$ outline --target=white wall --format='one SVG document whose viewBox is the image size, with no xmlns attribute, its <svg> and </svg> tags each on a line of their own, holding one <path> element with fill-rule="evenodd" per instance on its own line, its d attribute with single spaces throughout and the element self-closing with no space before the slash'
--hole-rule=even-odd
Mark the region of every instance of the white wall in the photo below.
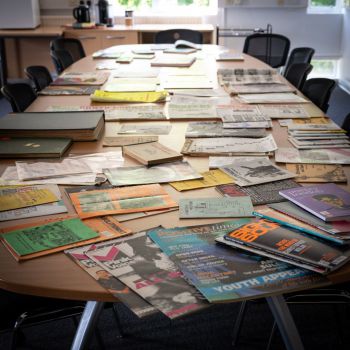
<svg viewBox="0 0 350 350">
<path fill-rule="evenodd" d="M 340 69 L 340 78 L 341 82 L 348 91 L 350 91 L 350 8 L 347 8 L 344 15 L 343 38 L 343 40 L 342 44 L 343 50 Z"/>
<path fill-rule="evenodd" d="M 220 26 L 228 28 L 254 28 L 258 27 L 265 28 L 269 22 L 272 26 L 273 32 L 287 36 L 291 41 L 291 48 L 303 46 L 313 47 L 315 50 L 315 57 L 333 57 L 340 58 L 342 54 L 342 38 L 343 14 L 308 14 L 305 8 L 245 8 L 233 7 L 224 9 L 224 18 Z M 238 38 L 228 39 L 224 39 L 224 45 L 238 49 L 242 49 L 244 39 Z"/>
</svg>

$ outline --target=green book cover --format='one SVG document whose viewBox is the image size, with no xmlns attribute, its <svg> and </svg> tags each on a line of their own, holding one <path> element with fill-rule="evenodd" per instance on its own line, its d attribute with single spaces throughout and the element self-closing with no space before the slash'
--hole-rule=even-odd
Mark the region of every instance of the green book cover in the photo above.
<svg viewBox="0 0 350 350">
<path fill-rule="evenodd" d="M 99 234 L 88 227 L 79 219 L 68 219 L 47 224 L 14 231 L 3 234 L 2 238 L 10 248 L 14 250 L 20 256 L 54 248 L 81 241 L 97 237 Z"/>
</svg>

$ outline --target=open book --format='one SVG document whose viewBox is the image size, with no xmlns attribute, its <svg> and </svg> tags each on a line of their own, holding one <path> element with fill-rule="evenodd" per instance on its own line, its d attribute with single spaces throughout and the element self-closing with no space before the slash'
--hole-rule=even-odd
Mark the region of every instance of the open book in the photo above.
<svg viewBox="0 0 350 350">
<path fill-rule="evenodd" d="M 180 48 L 190 48 L 197 49 L 197 50 L 201 49 L 201 45 L 199 44 L 194 43 L 186 40 L 178 40 L 174 43 L 174 47 L 179 49 Z"/>
</svg>

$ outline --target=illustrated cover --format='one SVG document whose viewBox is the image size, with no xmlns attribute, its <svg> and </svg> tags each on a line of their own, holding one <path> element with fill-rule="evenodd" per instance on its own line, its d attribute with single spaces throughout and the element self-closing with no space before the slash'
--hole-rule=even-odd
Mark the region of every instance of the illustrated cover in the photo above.
<svg viewBox="0 0 350 350">
<path fill-rule="evenodd" d="M 286 169 L 291 172 L 295 173 L 297 176 L 294 181 L 301 182 L 313 182 L 311 183 L 320 182 L 347 182 L 347 178 L 345 173 L 341 165 L 312 164 L 286 164 Z"/>
<path fill-rule="evenodd" d="M 103 85 L 109 76 L 109 73 L 101 72 L 65 72 L 55 79 L 50 85 L 62 85 L 66 86 L 73 85 Z"/>
<path fill-rule="evenodd" d="M 290 163 L 325 164 L 350 164 L 350 150 L 342 148 L 328 149 L 321 149 L 299 150 L 295 148 L 278 148 L 275 152 L 275 162 Z"/>
<path fill-rule="evenodd" d="M 28 137 L 24 138 L 18 137 L 2 137 L 0 140 L 0 158 L 48 158 L 61 157 L 68 149 L 72 145 L 72 140 L 68 138 L 32 138 Z"/>
<path fill-rule="evenodd" d="M 205 218 L 228 217 L 249 217 L 253 216 L 253 208 L 252 203 L 250 197 L 246 196 L 242 196 L 234 198 L 230 197 L 228 198 L 187 198 L 180 199 L 179 204 L 179 218 Z"/>
<path fill-rule="evenodd" d="M 279 191 L 284 189 L 294 188 L 301 185 L 290 179 L 285 180 L 276 181 L 264 184 L 253 185 L 251 186 L 243 187 L 233 184 L 222 185 L 216 186 L 216 190 L 222 194 L 227 197 L 246 196 L 248 195 L 251 198 L 253 205 L 260 205 L 278 202 L 285 201 L 283 197 L 279 195 Z"/>
<path fill-rule="evenodd" d="M 315 239 L 310 236 L 283 226 L 277 223 L 264 220 L 257 220 L 257 221 L 246 224 L 224 236 L 225 240 L 234 242 L 243 250 L 247 247 L 253 249 L 260 254 L 264 255 L 264 252 L 278 260 L 287 261 L 291 264 L 304 267 L 323 274 L 330 272 L 342 266 L 345 262 L 349 260 L 349 248 L 343 248 L 343 246 L 329 244 L 319 240 Z"/>
<path fill-rule="evenodd" d="M 173 182 L 169 183 L 170 185 L 178 191 L 185 191 L 194 189 L 211 187 L 222 184 L 226 184 L 234 182 L 233 178 L 229 176 L 220 170 L 216 169 L 205 172 L 199 174 L 203 176 L 203 179 L 199 179 L 182 181 Z"/>
<path fill-rule="evenodd" d="M 151 142 L 149 143 L 132 145 L 123 147 L 123 153 L 135 159 L 141 163 L 145 165 L 152 165 L 182 160 L 183 156 L 179 153 L 169 148 L 158 142 Z"/>
<path fill-rule="evenodd" d="M 262 128 L 250 129 L 228 129 L 223 128 L 223 124 L 220 122 L 210 122 L 203 121 L 201 122 L 189 122 L 187 128 L 185 135 L 186 138 L 194 138 L 223 137 L 243 137 L 258 138 L 267 137 L 266 130 Z"/>
<path fill-rule="evenodd" d="M 258 153 L 269 152 L 278 148 L 272 135 L 268 135 L 267 137 L 261 138 L 234 138 L 230 137 L 212 138 L 206 138 L 186 139 L 183 147 L 181 153 L 195 156 L 218 155 L 230 155 L 242 152 L 247 153 Z"/>
<path fill-rule="evenodd" d="M 173 58 L 169 55 L 164 55 L 156 58 L 151 61 L 151 67 L 189 67 L 196 61 L 196 57 L 190 56 L 183 56 L 175 55 Z"/>
<path fill-rule="evenodd" d="M 316 227 L 317 228 L 344 238 L 350 237 L 350 221 L 336 221 L 329 223 L 327 223 L 313 215 L 309 213 L 305 210 L 296 205 L 291 202 L 287 201 L 288 202 L 281 202 L 268 205 L 273 209 L 283 213 L 304 222 Z"/>
<path fill-rule="evenodd" d="M 70 193 L 69 195 L 77 213 L 80 218 L 87 218 L 115 214 L 123 214 L 137 212 L 141 212 L 149 210 L 157 210 L 178 207 L 177 203 L 173 201 L 166 191 L 158 184 L 152 184 L 154 185 L 149 185 L 119 188 L 96 190 L 84 192 Z"/>
<path fill-rule="evenodd" d="M 40 95 L 56 96 L 61 95 L 88 95 L 93 94 L 95 90 L 96 90 L 100 87 L 98 86 L 47 86 L 47 87 L 37 93 Z"/>
<path fill-rule="evenodd" d="M 196 296 L 198 292 L 184 280 L 182 274 L 171 260 L 161 251 L 157 245 L 152 242 L 145 232 L 140 232 L 130 237 L 119 240 L 115 240 L 113 246 L 106 248 L 101 248 L 97 245 L 95 250 L 86 252 L 86 255 L 96 262 L 99 266 L 113 275 L 152 305 L 158 309 L 167 316 L 172 319 L 194 311 L 202 309 L 208 305 L 205 301 L 200 299 Z"/>
<path fill-rule="evenodd" d="M 84 220 L 83 223 L 97 233 L 97 236 L 93 238 L 56 247 L 21 256 L 14 251 L 11 247 L 4 242 L 6 246 L 17 261 L 23 261 L 54 253 L 67 249 L 78 247 L 88 244 L 93 244 L 130 234 L 131 230 L 121 225 L 114 217 L 108 216 L 104 217 Z M 16 230 L 20 230 L 32 228 L 36 226 L 42 226 L 50 223 L 54 223 L 59 221 L 76 218 L 75 216 L 67 215 L 63 217 L 47 219 L 31 223 L 21 224 L 14 226 L 1 229 L 0 232 L 5 233 Z"/>
<path fill-rule="evenodd" d="M 150 167 L 143 166 L 121 167 L 104 169 L 104 173 L 107 177 L 110 183 L 114 186 L 121 186 L 145 184 L 160 183 L 166 183 L 176 181 L 181 181 L 193 179 L 199 179 L 203 177 L 193 169 L 188 162 L 177 162 L 157 165 Z"/>
<path fill-rule="evenodd" d="M 12 231 L 4 233 L 0 236 L 0 239 L 16 253 L 21 256 L 69 244 L 97 237 L 99 235 L 87 226 L 79 219 L 69 219 L 67 220 L 59 221 L 40 226 L 36 226 L 29 228 Z"/>
<path fill-rule="evenodd" d="M 302 208 L 315 215 L 325 221 L 350 220 L 350 193 L 344 190 L 338 186 L 332 183 L 323 184 L 314 186 L 301 187 L 294 189 L 290 189 L 279 191 L 280 195 L 286 198 Z"/>
<path fill-rule="evenodd" d="M 248 157 L 247 160 L 237 161 L 232 165 L 221 167 L 220 169 L 235 179 L 235 184 L 242 186 L 249 186 L 258 184 L 271 182 L 279 180 L 287 179 L 295 177 L 296 175 L 279 167 L 274 164 L 269 160 L 264 159 L 251 161 Z"/>
<path fill-rule="evenodd" d="M 240 219 L 212 224 L 164 229 L 149 232 L 149 235 L 181 270 L 189 281 L 204 295 L 209 302 L 215 302 L 263 297 L 280 290 L 289 291 L 304 285 L 315 285 L 326 281 L 325 277 L 272 259 L 267 259 L 224 246 L 215 243 L 215 238 L 220 237 L 251 221 L 251 219 Z"/>
<path fill-rule="evenodd" d="M 101 286 L 109 291 L 112 295 L 116 297 L 118 301 L 122 301 L 134 314 L 141 318 L 155 313 L 156 309 L 148 303 L 136 293 L 107 271 L 103 269 L 84 253 L 95 249 L 96 245 L 85 245 L 81 247 L 65 250 L 65 253 L 78 265 L 98 282 Z M 102 246 L 107 247 L 114 243 L 107 242 Z"/>
</svg>

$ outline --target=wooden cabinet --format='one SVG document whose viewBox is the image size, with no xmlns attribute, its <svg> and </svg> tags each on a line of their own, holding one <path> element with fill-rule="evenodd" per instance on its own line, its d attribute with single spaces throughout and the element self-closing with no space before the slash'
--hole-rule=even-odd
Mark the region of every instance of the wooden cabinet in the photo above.
<svg viewBox="0 0 350 350">
<path fill-rule="evenodd" d="M 136 31 L 126 31 L 104 30 L 65 30 L 64 37 L 70 38 L 74 38 L 79 39 L 82 43 L 85 51 L 87 55 L 91 55 L 93 52 L 113 46 L 117 45 L 136 44 L 138 43 L 138 35 Z"/>
</svg>

